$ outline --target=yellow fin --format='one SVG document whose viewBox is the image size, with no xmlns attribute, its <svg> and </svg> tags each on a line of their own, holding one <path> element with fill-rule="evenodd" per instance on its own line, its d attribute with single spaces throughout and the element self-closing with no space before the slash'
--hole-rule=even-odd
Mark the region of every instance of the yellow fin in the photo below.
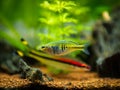
<svg viewBox="0 0 120 90">
<path fill-rule="evenodd" d="M 25 45 L 27 46 L 28 44 L 28 42 L 22 38 L 21 37 L 21 42 Z"/>
<path fill-rule="evenodd" d="M 17 54 L 22 57 L 24 56 L 23 52 L 19 51 L 17 51 Z"/>
</svg>

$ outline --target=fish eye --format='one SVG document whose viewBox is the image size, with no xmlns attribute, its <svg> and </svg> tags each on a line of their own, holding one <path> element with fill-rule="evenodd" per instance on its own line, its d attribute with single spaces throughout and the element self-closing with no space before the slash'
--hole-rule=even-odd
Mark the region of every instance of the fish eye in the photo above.
<svg viewBox="0 0 120 90">
<path fill-rule="evenodd" d="M 45 48 L 45 46 L 40 47 L 43 48 Z"/>
</svg>

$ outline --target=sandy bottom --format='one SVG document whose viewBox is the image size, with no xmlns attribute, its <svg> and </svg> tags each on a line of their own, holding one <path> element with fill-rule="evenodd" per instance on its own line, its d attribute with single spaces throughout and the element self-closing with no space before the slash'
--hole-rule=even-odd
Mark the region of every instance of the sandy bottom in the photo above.
<svg viewBox="0 0 120 90">
<path fill-rule="evenodd" d="M 92 89 L 99 90 L 114 90 L 112 89 L 116 90 L 120 90 L 120 79 L 103 78 L 97 77 L 99 76 L 95 73 L 89 71 L 85 69 L 79 68 L 75 68 L 74 71 L 71 72 L 67 74 L 61 74 L 55 75 L 49 74 L 45 68 L 41 68 L 42 71 L 48 73 L 48 75 L 52 77 L 54 80 L 55 81 L 47 82 L 40 82 L 39 80 L 34 82 L 32 82 L 26 79 L 21 79 L 19 75 L 15 74 L 17 75 L 11 75 L 4 73 L 1 72 L 0 75 L 0 89 L 5 89 L 5 88 L 13 90 L 13 89 L 24 90 L 22 89 L 28 90 L 26 89 L 30 90 L 34 89 L 37 90 L 41 90 L 39 89 L 43 90 L 47 89 L 51 90 L 55 90 L 58 89 L 56 90 L 65 89 L 70 90 L 81 89 L 81 90 L 85 89 L 94 90 Z"/>
</svg>

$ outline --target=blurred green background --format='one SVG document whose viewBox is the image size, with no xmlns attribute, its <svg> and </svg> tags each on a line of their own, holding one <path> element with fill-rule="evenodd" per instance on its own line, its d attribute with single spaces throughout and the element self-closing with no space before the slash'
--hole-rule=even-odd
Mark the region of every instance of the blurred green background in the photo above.
<svg viewBox="0 0 120 90">
<path fill-rule="evenodd" d="M 7 41 L 17 48 L 23 50 L 24 50 L 24 45 L 23 47 L 20 41 L 20 38 L 23 38 L 27 40 L 31 46 L 35 48 L 39 45 L 45 44 L 52 41 L 63 40 L 71 40 L 80 43 L 90 43 L 90 35 L 92 30 L 92 26 L 93 26 L 96 20 L 102 17 L 101 14 L 104 11 L 109 11 L 109 12 L 120 4 L 120 0 L 86 0 L 0 0 L 0 39 L 3 40 L 3 39 Z"/>
</svg>

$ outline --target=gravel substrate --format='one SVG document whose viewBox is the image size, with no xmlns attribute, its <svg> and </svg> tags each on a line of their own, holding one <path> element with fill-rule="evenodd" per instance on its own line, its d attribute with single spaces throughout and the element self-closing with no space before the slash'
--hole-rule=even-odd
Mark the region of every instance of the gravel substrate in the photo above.
<svg viewBox="0 0 120 90">
<path fill-rule="evenodd" d="M 9 75 L 1 72 L 0 75 L 0 89 L 6 90 L 4 89 L 15 90 L 15 89 L 22 90 L 27 90 L 27 89 L 31 90 L 33 89 L 38 90 L 42 89 L 41 90 L 49 89 L 53 90 L 56 89 L 54 90 L 58 89 L 56 90 L 62 89 L 69 90 L 73 89 L 71 90 L 79 89 L 83 90 L 83 89 L 87 90 L 85 89 L 94 90 L 92 89 L 99 90 L 120 90 L 120 79 L 103 78 L 98 77 L 96 73 L 90 72 L 89 71 L 85 69 L 81 69 L 75 68 L 71 73 L 65 74 L 63 74 L 55 75 L 47 73 L 52 77 L 53 77 L 54 81 L 48 82 L 40 82 L 39 80 L 34 82 L 31 82 L 26 79 L 21 79 L 19 75 Z M 46 69 L 42 68 L 44 69 L 41 70 L 47 72 Z"/>
</svg>

